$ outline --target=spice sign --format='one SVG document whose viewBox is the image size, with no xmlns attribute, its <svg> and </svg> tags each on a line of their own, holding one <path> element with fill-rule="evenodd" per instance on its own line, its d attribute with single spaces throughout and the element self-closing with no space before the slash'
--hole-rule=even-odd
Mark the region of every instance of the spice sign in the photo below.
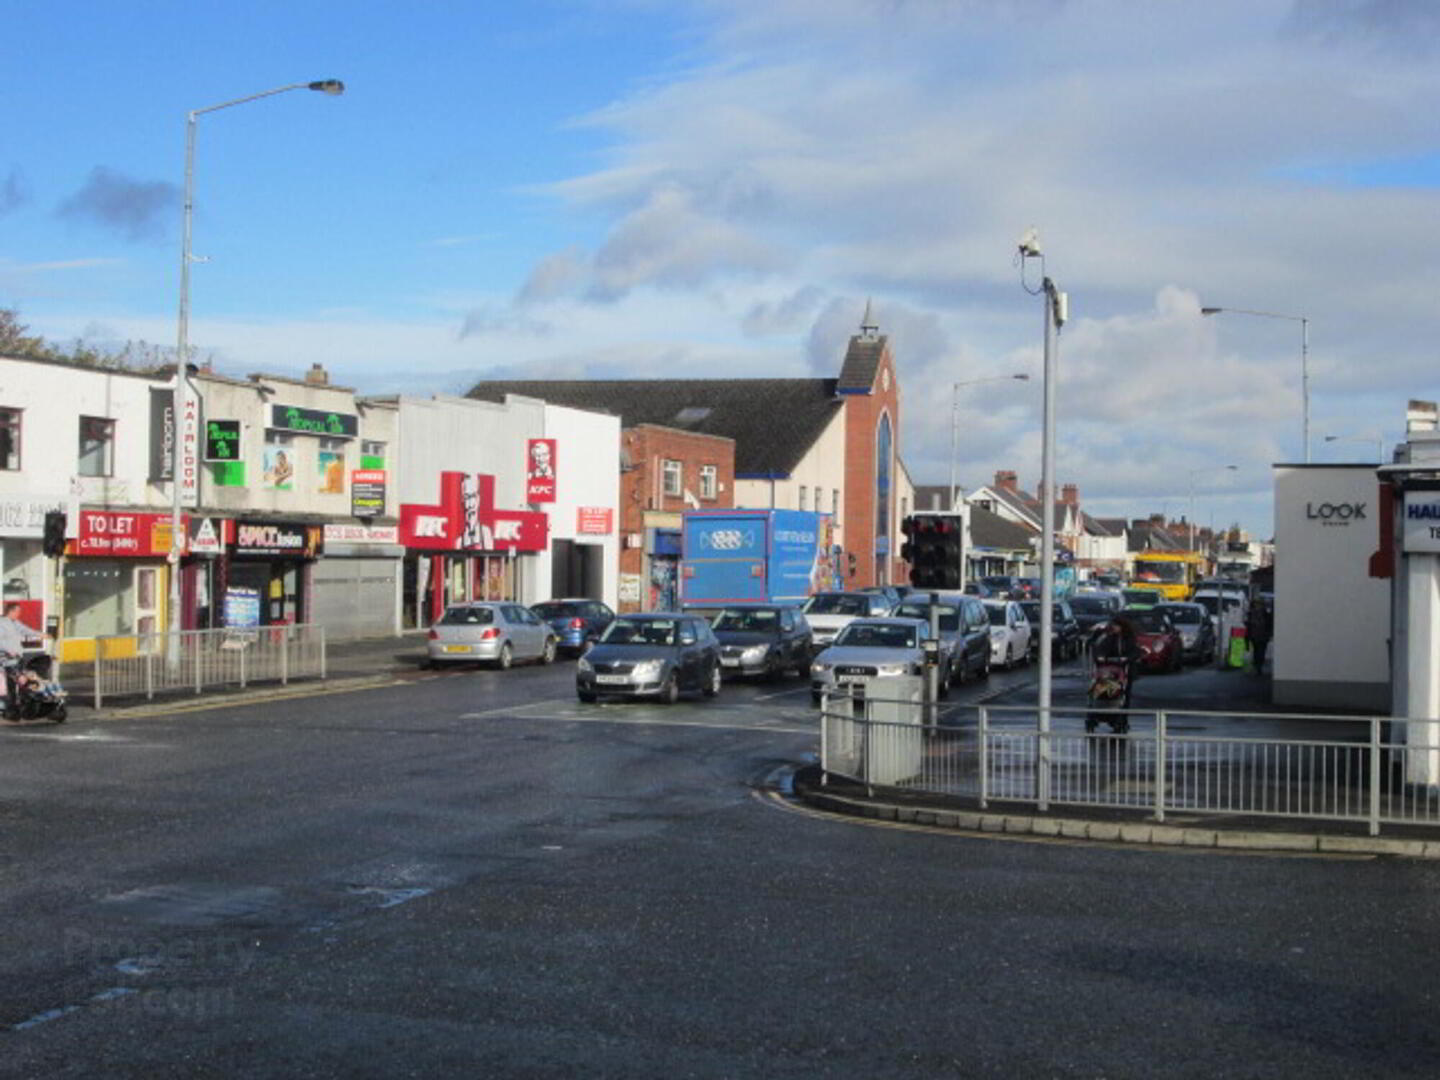
<svg viewBox="0 0 1440 1080">
<path fill-rule="evenodd" d="M 210 462 L 230 462 L 240 460 L 240 420 L 211 420 L 205 422 L 205 461 Z"/>
<path fill-rule="evenodd" d="M 351 470 L 351 515 L 360 518 L 383 516 L 385 508 L 387 474 L 385 470 Z"/>
<path fill-rule="evenodd" d="M 608 535 L 613 531 L 613 509 L 606 507 L 578 507 L 577 512 L 577 534 Z"/>
<path fill-rule="evenodd" d="M 289 556 L 303 558 L 314 558 L 322 552 L 324 531 L 323 526 L 300 523 L 266 523 L 239 521 L 235 527 L 234 555 L 239 556 Z"/>
</svg>

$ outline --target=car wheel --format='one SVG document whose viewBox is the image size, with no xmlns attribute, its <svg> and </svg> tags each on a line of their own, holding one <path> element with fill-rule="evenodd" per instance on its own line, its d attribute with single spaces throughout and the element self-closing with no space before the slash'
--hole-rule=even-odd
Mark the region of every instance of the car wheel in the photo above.
<svg viewBox="0 0 1440 1080">
<path fill-rule="evenodd" d="M 660 699 L 664 704 L 671 705 L 675 704 L 679 698 L 679 687 L 677 674 L 672 671 L 662 688 L 660 694 Z"/>
<path fill-rule="evenodd" d="M 822 701 L 822 693 L 812 690 L 811 695 L 812 704 L 819 706 Z"/>
<path fill-rule="evenodd" d="M 512 666 L 513 660 L 513 651 L 510 644 L 507 642 L 502 645 L 498 658 L 495 663 L 498 668 L 502 670 L 507 670 Z"/>
<path fill-rule="evenodd" d="M 991 673 L 992 664 L 990 652 L 987 648 L 982 666 L 979 675 L 981 679 L 988 679 Z"/>
<path fill-rule="evenodd" d="M 542 664 L 548 665 L 553 663 L 556 658 L 558 645 L 555 638 L 551 637 L 546 639 L 541 658 Z"/>
<path fill-rule="evenodd" d="M 721 688 L 722 676 L 719 664 L 717 663 L 711 669 L 709 676 L 703 689 L 703 692 L 706 697 L 713 697 L 717 696 Z"/>
<path fill-rule="evenodd" d="M 808 679 L 811 673 L 809 661 L 803 659 L 796 663 L 795 669 L 796 675 L 803 679 Z"/>
<path fill-rule="evenodd" d="M 594 704 L 597 700 L 597 694 L 591 691 L 581 690 L 577 690 L 577 696 L 580 702 L 586 704 Z"/>
</svg>

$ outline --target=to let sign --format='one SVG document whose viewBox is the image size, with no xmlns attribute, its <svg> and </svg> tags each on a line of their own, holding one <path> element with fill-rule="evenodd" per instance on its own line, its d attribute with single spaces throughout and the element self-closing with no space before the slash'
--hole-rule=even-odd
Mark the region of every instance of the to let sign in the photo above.
<svg viewBox="0 0 1440 1080">
<path fill-rule="evenodd" d="M 205 460 L 213 462 L 227 462 L 240 460 L 240 421 L 212 419 L 205 422 Z"/>
<path fill-rule="evenodd" d="M 172 515 L 155 513 L 134 513 L 86 510 L 81 512 L 78 536 L 72 550 L 73 554 L 84 556 L 163 557 L 170 553 L 172 533 Z M 182 529 L 187 522 L 182 517 Z"/>
<path fill-rule="evenodd" d="M 577 534 L 609 535 L 613 530 L 613 509 L 605 507 L 578 507 L 577 512 Z"/>
</svg>

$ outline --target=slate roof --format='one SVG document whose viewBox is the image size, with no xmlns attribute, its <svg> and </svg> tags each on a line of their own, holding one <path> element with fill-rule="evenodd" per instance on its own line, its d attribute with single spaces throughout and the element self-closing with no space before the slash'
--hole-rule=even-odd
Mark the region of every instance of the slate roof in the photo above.
<svg viewBox="0 0 1440 1080">
<path fill-rule="evenodd" d="M 836 394 L 837 380 L 824 378 L 798 379 L 516 380 L 478 382 L 466 395 L 475 399 L 502 402 L 507 394 L 525 395 L 558 405 L 617 415 L 625 427 L 648 423 L 735 439 L 736 476 L 790 475 L 844 405 Z"/>
<path fill-rule="evenodd" d="M 887 346 L 888 337 L 884 336 L 873 337 L 855 336 L 851 338 L 836 386 L 837 393 L 869 393 L 873 388 L 883 354 Z"/>
<path fill-rule="evenodd" d="M 1032 550 L 1031 540 L 1036 534 L 1022 526 L 978 506 L 970 506 L 970 529 L 972 542 L 978 547 L 1006 550 Z"/>
<path fill-rule="evenodd" d="M 946 485 L 919 485 L 914 487 L 914 512 L 949 512 L 950 488 Z"/>
<path fill-rule="evenodd" d="M 1127 528 L 1127 552 L 1159 551 L 1164 552 L 1185 550 L 1184 545 L 1171 536 L 1163 526 L 1142 522 Z"/>
</svg>

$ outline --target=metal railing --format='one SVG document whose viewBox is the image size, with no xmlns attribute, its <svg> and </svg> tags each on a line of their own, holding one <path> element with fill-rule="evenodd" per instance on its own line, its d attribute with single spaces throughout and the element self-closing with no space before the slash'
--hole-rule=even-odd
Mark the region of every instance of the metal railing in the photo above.
<svg viewBox="0 0 1440 1080">
<path fill-rule="evenodd" d="M 822 707 L 821 762 L 824 772 L 866 785 L 971 800 L 984 809 L 993 801 L 1028 803 L 1045 812 L 1052 804 L 1138 811 L 1161 822 L 1173 814 L 1283 817 L 1361 823 L 1375 836 L 1384 824 L 1440 826 L 1440 719 L 1130 710 L 1128 734 L 1085 730 L 1086 709 L 1051 707 L 1051 731 L 1040 731 L 1038 706 L 979 706 L 914 710 L 914 723 L 869 718 L 877 699 L 834 695 Z"/>
<path fill-rule="evenodd" d="M 151 700 L 158 694 L 187 691 L 198 694 L 207 689 L 269 681 L 284 684 L 295 678 L 326 678 L 326 637 L 323 625 L 277 625 L 248 629 L 220 629 L 95 637 L 91 670 L 93 705 L 99 709 L 106 697 L 141 696 Z M 86 668 L 81 663 L 66 666 L 76 676 Z M 74 690 L 82 693 L 85 688 L 77 685 Z"/>
</svg>

